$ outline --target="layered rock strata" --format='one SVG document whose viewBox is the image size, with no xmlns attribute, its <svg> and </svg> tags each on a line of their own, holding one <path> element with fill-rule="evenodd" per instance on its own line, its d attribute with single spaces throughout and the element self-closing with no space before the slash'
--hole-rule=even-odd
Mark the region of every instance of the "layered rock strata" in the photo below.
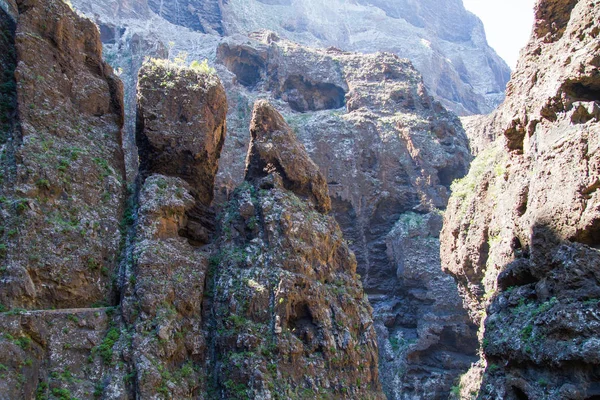
<svg viewBox="0 0 600 400">
<path fill-rule="evenodd" d="M 542 398 L 591 399 L 600 397 L 598 314 L 600 287 L 598 242 L 599 212 L 598 186 L 600 125 L 600 49 L 598 21 L 600 16 L 600 3 L 594 0 L 564 1 L 540 0 L 536 6 L 536 20 L 532 36 L 509 86 L 507 100 L 491 118 L 487 129 L 497 138 L 474 162 L 467 177 L 454 185 L 442 233 L 442 258 L 444 268 L 457 278 L 473 321 L 480 323 L 481 361 L 460 381 L 463 396 L 473 393 L 477 398 L 534 399 Z"/>
<path fill-rule="evenodd" d="M 321 213 L 323 203 L 312 204 L 301 199 L 306 195 L 305 187 L 322 187 L 323 178 L 315 168 L 303 169 L 312 164 L 303 146 L 299 144 L 279 113 L 266 102 L 258 102 L 254 107 L 252 123 L 252 142 L 248 158 L 246 182 L 236 191 L 222 216 L 219 252 L 213 261 L 209 286 L 212 298 L 211 321 L 210 325 L 214 357 L 209 372 L 214 386 L 212 390 L 222 398 L 313 398 L 318 397 L 380 399 L 384 398 L 378 381 L 377 344 L 369 305 L 356 274 L 356 261 L 334 219 Z M 273 161 L 273 154 L 284 155 L 279 163 L 259 174 L 254 173 Z M 270 141 L 273 148 L 268 152 L 261 151 L 267 137 L 278 139 Z M 304 186 L 290 183 L 303 182 Z"/>
</svg>

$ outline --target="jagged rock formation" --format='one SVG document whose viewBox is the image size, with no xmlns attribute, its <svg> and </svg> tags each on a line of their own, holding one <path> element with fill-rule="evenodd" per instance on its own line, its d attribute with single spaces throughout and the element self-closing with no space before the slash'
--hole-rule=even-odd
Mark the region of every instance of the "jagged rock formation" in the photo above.
<svg viewBox="0 0 600 400">
<path fill-rule="evenodd" d="M 97 29 L 91 21 L 77 17 L 71 9 L 60 1 L 42 2 L 17 2 L 19 13 L 14 37 L 10 37 L 11 29 L 4 30 L 8 58 L 3 78 L 3 127 L 2 168 L 3 172 L 1 216 L 2 236 L 2 278 L 0 282 L 0 303 L 9 308 L 74 308 L 88 307 L 95 303 L 113 303 L 115 293 L 111 285 L 111 276 L 117 272 L 120 235 L 119 227 L 125 197 L 123 155 L 121 148 L 121 128 L 123 124 L 122 86 L 108 65 L 102 61 L 102 47 Z"/>
<path fill-rule="evenodd" d="M 478 393 L 478 398 L 532 399 L 545 398 L 576 399 L 592 399 L 600 397 L 598 309 L 600 298 L 599 209 L 599 161 L 598 144 L 600 137 L 600 50 L 599 33 L 600 3 L 596 0 L 540 0 L 536 6 L 536 22 L 532 36 L 509 86 L 507 100 L 489 120 L 487 129 L 498 139 L 477 157 L 468 176 L 454 186 L 442 234 L 442 258 L 444 268 L 456 276 L 473 320 L 481 324 L 482 360 L 462 380 L 463 394 Z"/>
<path fill-rule="evenodd" d="M 371 317 L 371 309 L 363 293 L 356 271 L 356 261 L 334 219 L 320 213 L 296 196 L 306 196 L 306 187 L 320 188 L 324 179 L 314 168 L 315 173 L 302 170 L 311 161 L 277 111 L 266 102 L 258 102 L 254 107 L 252 123 L 253 146 L 249 150 L 246 180 L 250 180 L 237 189 L 222 216 L 219 252 L 211 272 L 214 276 L 208 290 L 212 291 L 211 328 L 215 357 L 212 361 L 212 380 L 217 386 L 212 390 L 223 398 L 352 398 L 383 399 L 378 379 L 376 337 Z M 284 155 L 281 164 L 258 175 L 254 172 L 273 161 L 273 154 Z M 260 151 L 266 137 L 273 137 L 271 153 Z M 304 176 L 304 185 L 290 185 L 297 176 Z M 314 205 L 322 210 L 324 198 Z"/>
<path fill-rule="evenodd" d="M 295 135 L 279 113 L 267 101 L 260 101 L 255 104 L 250 128 L 251 138 L 246 165 L 245 181 L 255 181 L 275 172 L 281 177 L 284 188 L 309 199 L 320 212 L 326 213 L 331 210 L 331 202 L 329 197 L 327 184 L 316 165 L 312 162 L 302 144 L 296 140 Z"/>
<path fill-rule="evenodd" d="M 362 1 L 351 5 L 344 1 L 326 2 L 301 0 L 285 2 L 259 0 L 218 2 L 214 0 L 150 0 L 74 0 L 74 5 L 97 22 L 101 31 L 107 60 L 116 68 L 122 69 L 121 77 L 125 85 L 125 110 L 127 117 L 125 148 L 127 154 L 135 154 L 134 129 L 136 81 L 139 69 L 145 56 L 164 58 L 176 56 L 180 52 L 188 52 L 190 59 L 214 61 L 216 47 L 222 38 L 239 33 L 245 34 L 259 29 L 268 28 L 289 39 L 312 46 L 316 43 L 321 47 L 335 46 L 342 49 L 362 52 L 389 51 L 410 59 L 422 73 L 430 92 L 449 109 L 461 114 L 489 113 L 504 99 L 504 89 L 510 74 L 508 67 L 486 43 L 482 24 L 477 18 L 465 10 L 460 0 L 429 1 L 397 0 Z M 127 157 L 128 176 L 135 176 L 137 166 L 135 157 Z"/>
<path fill-rule="evenodd" d="M 333 212 L 358 258 L 358 269 L 378 317 L 380 349 L 388 354 L 381 358 L 404 367 L 392 369 L 399 372 L 399 377 L 381 374 L 387 393 L 414 393 L 424 388 L 423 397 L 442 396 L 449 391 L 455 377 L 475 359 L 474 329 L 460 303 L 454 283 L 431 264 L 423 272 L 424 264 L 408 264 L 397 273 L 403 258 L 388 248 L 393 242 L 404 243 L 402 237 L 387 238 L 396 223 L 411 212 L 426 215 L 446 206 L 450 182 L 465 173 L 469 160 L 467 141 L 456 120 L 427 94 L 420 76 L 407 62 L 389 54 L 376 56 L 346 53 L 337 50 L 313 51 L 280 39 L 273 33 L 258 34 L 251 41 L 244 37 L 224 39 L 191 31 L 169 23 L 150 12 L 141 16 L 133 13 L 129 2 L 112 8 L 103 2 L 75 1 L 112 34 L 106 44 L 108 58 L 123 71 L 126 88 L 133 88 L 141 60 L 146 54 L 176 57 L 182 52 L 188 52 L 188 61 L 201 59 L 218 60 L 214 65 L 227 91 L 229 106 L 227 125 L 229 134 L 223 149 L 216 186 L 216 203 L 224 203 L 241 181 L 244 169 L 243 161 L 249 141 L 247 133 L 252 105 L 256 99 L 267 97 L 274 106 L 283 113 L 328 182 L 331 195 Z M 428 249 L 435 247 L 438 233 L 425 229 L 433 234 L 420 242 Z M 405 283 L 404 270 L 424 278 Z M 128 94 L 126 111 L 133 113 L 132 96 Z M 460 361 L 443 363 L 445 371 L 438 374 L 441 359 Z M 134 171 L 135 158 L 129 157 L 128 167 Z M 448 326 L 453 335 L 440 335 Z M 452 308 L 452 313 L 435 311 Z M 388 366 L 383 366 L 386 373 L 393 370 Z M 394 345 L 404 341 L 410 346 Z M 434 371 L 435 379 L 428 378 Z M 448 308 L 445 303 L 457 305 Z M 432 323 L 438 317 L 439 325 Z"/>
<path fill-rule="evenodd" d="M 223 89 L 215 78 L 180 67 L 154 65 L 141 69 L 137 139 L 140 146 L 141 180 L 126 214 L 120 133 L 124 109 L 118 81 L 100 58 L 99 35 L 114 42 L 113 51 L 126 42 L 131 54 L 119 56 L 129 72 L 136 70 L 145 51 L 176 55 L 171 47 L 153 43 L 139 28 L 102 24 L 100 32 L 61 3 L 25 2 L 21 6 L 15 45 L 8 34 L 2 48 L 17 48 L 16 61 L 10 52 L 2 54 L 2 66 L 18 65 L 16 79 L 24 89 L 11 85 L 12 73 L 5 74 L 2 89 L 8 91 L 7 145 L 8 163 L 5 189 L 4 216 L 16 215 L 17 237 L 12 226 L 5 230 L 7 260 L 28 260 L 36 243 L 43 243 L 43 269 L 59 275 L 43 281 L 35 296 L 23 297 L 12 264 L 5 264 L 2 293 L 8 307 L 59 308 L 57 323 L 74 322 L 64 330 L 41 331 L 36 322 L 52 320 L 53 312 L 3 314 L 0 321 L 11 333 L 4 337 L 7 387 L 13 397 L 29 396 L 37 387 L 44 395 L 89 397 L 90 393 L 109 399 L 210 396 L 222 397 L 285 393 L 289 397 L 311 397 L 318 388 L 336 397 L 379 398 L 376 339 L 382 352 L 384 388 L 390 398 L 444 398 L 456 376 L 474 360 L 474 333 L 451 280 L 439 271 L 439 259 L 430 253 L 438 246 L 439 212 L 446 206 L 450 181 L 463 175 L 470 160 L 466 139 L 456 119 L 428 95 L 420 76 L 408 61 L 391 54 L 364 55 L 336 50 L 311 50 L 266 33 L 258 39 L 227 39 L 218 50 L 219 70 L 229 95 L 232 135 L 223 146 L 226 109 Z M 248 160 L 248 183 L 235 194 L 225 212 L 217 242 L 210 244 L 215 227 L 210 206 L 221 145 L 224 150 L 217 193 L 222 202 L 243 177 L 250 103 L 266 96 L 274 106 L 258 107 L 252 130 L 255 139 Z M 180 49 L 193 48 L 201 54 L 216 41 L 200 44 L 194 33 L 181 34 Z M 183 31 L 163 21 L 153 27 L 158 38 Z M 375 324 L 354 268 L 360 272 L 376 313 Z M 204 289 L 210 251 L 218 255 L 213 258 L 209 294 Z M 91 250 L 107 257 L 103 265 L 80 255 Z M 325 215 L 330 207 L 352 244 L 344 243 L 337 222 Z M 137 18 L 134 2 L 121 9 L 128 18 Z M 70 358 L 68 338 L 73 335 L 79 354 Z M 65 310 L 102 305 L 101 300 L 119 308 Z M 218 318 L 225 308 L 234 314 L 231 320 Z M 28 73 L 36 72 L 37 98 Z M 265 139 L 283 139 L 270 149 Z M 348 247 L 358 250 L 358 268 Z M 251 299 L 265 309 L 243 306 Z M 293 140 L 292 130 L 297 131 L 304 147 Z M 263 257 L 239 259 L 245 252 Z M 292 122 L 290 130 L 276 109 Z M 52 66 L 42 71 L 36 61 Z M 299 380 L 307 372 L 315 380 Z M 84 353 L 90 365 L 81 366 Z M 116 229 L 122 214 L 121 235 Z M 59 192 L 52 192 L 57 177 Z"/>
<path fill-rule="evenodd" d="M 192 68 L 180 68 L 165 61 L 155 60 L 144 64 L 139 73 L 136 140 L 140 158 L 140 172 L 143 177 L 153 174 L 181 177 L 192 187 L 196 198 L 205 206 L 211 206 L 214 190 L 214 180 L 218 167 L 218 161 L 225 138 L 227 107 L 227 102 L 224 88 L 214 74 L 200 74 Z"/>
<path fill-rule="evenodd" d="M 207 0 L 139 0 L 135 1 L 109 0 L 100 1 L 76 0 L 75 5 L 89 15 L 100 19 L 109 44 L 122 39 L 126 42 L 153 37 L 152 29 L 140 22 L 151 21 L 154 26 L 163 28 L 165 22 L 197 32 L 196 37 L 245 35 L 261 29 L 268 29 L 289 40 L 311 46 L 326 47 L 333 46 L 344 50 L 371 53 L 378 51 L 388 51 L 410 59 L 422 74 L 429 90 L 448 108 L 460 114 L 485 114 L 493 110 L 502 101 L 505 86 L 510 76 L 510 69 L 487 44 L 482 22 L 466 10 L 460 0 L 435 1 L 396 0 L 358 1 L 351 4 L 341 0 L 325 2 L 314 0 L 231 0 L 227 1 Z M 164 45 L 175 37 L 176 46 L 184 46 L 190 31 L 182 28 L 179 36 L 165 36 Z M 124 30 L 142 28 L 136 39 Z"/>
<path fill-rule="evenodd" d="M 203 369 L 206 349 L 205 336 L 202 330 L 202 310 L 205 276 L 208 265 L 208 254 L 200 248 L 193 246 L 180 232 L 185 229 L 187 220 L 186 213 L 193 209 L 196 202 L 191 194 L 192 188 L 179 178 L 155 174 L 146 179 L 139 195 L 139 206 L 133 251 L 133 261 L 127 284 L 125 300 L 122 307 L 125 318 L 133 327 L 131 334 L 131 356 L 135 371 L 136 395 L 143 399 L 152 399 L 159 395 L 171 398 L 197 398 L 205 385 Z"/>
<path fill-rule="evenodd" d="M 238 133 L 240 126 L 247 125 L 246 104 L 268 91 L 274 104 L 283 112 L 327 180 L 334 214 L 357 257 L 359 273 L 374 310 L 379 341 L 382 384 L 390 398 L 407 398 L 417 396 L 434 399 L 446 396 L 455 380 L 476 358 L 476 327 L 469 322 L 452 279 L 441 272 L 436 246 L 441 225 L 439 211 L 444 209 L 449 195 L 448 185 L 465 172 L 470 159 L 466 138 L 455 118 L 429 97 L 419 75 L 409 63 L 391 54 L 363 55 L 335 50 L 313 50 L 280 39 L 267 31 L 253 39 L 228 39 L 217 51 L 220 60 L 232 73 L 229 86 L 232 114 L 229 119 L 230 137 L 224 148 L 218 186 L 233 188 L 240 170 L 241 153 L 247 146 Z M 335 100 L 339 91 L 343 93 L 343 109 Z"/>
</svg>

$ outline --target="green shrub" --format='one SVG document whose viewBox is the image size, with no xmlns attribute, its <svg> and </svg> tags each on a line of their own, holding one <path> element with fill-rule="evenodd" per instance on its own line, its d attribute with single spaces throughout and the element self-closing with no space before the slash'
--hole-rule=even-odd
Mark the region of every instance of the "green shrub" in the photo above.
<svg viewBox="0 0 600 400">
<path fill-rule="evenodd" d="M 208 60 L 206 59 L 201 62 L 195 60 L 190 64 L 190 68 L 193 70 L 206 74 L 212 75 L 216 74 L 216 70 L 208 65 Z"/>
</svg>

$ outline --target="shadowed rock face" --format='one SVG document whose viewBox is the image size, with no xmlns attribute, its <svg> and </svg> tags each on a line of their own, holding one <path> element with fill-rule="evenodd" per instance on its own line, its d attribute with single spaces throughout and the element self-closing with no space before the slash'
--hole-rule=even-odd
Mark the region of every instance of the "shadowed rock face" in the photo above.
<svg viewBox="0 0 600 400">
<path fill-rule="evenodd" d="M 542 398 L 593 399 L 600 395 L 598 313 L 598 301 L 600 293 L 599 215 L 598 180 L 600 125 L 598 86 L 600 51 L 598 21 L 600 10 L 598 1 L 542 1 L 537 2 L 535 29 L 510 83 L 506 102 L 488 119 L 485 134 L 491 133 L 495 141 L 476 158 L 467 177 L 455 185 L 443 228 L 441 253 L 444 268 L 456 276 L 473 320 L 483 327 L 481 341 L 481 360 L 462 380 L 463 393 L 478 392 L 481 398 Z"/>
<path fill-rule="evenodd" d="M 184 26 L 200 32 L 221 35 L 224 33 L 222 23 L 222 16 L 219 1 L 215 0 L 186 0 L 178 1 L 148 0 L 148 5 L 151 10 L 173 24 Z"/>
<path fill-rule="evenodd" d="M 292 130 L 283 119 L 279 112 L 266 101 L 258 101 L 254 107 L 250 129 L 251 139 L 247 158 L 245 179 L 249 181 L 255 181 L 275 172 L 281 176 L 284 188 L 293 192 L 297 195 L 308 198 L 321 213 L 328 213 L 331 209 L 331 203 L 326 182 L 316 165 L 312 162 L 303 146 L 296 138 Z"/>
</svg>

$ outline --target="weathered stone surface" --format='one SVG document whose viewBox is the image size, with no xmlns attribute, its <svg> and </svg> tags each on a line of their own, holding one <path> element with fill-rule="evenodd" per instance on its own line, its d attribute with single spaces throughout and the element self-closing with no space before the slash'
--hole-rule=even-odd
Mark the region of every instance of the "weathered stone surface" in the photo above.
<svg viewBox="0 0 600 400">
<path fill-rule="evenodd" d="M 395 292 L 369 295 L 369 299 L 375 308 L 376 326 L 380 351 L 380 367 L 381 379 L 389 399 L 446 399 L 457 377 L 467 370 L 477 358 L 477 326 L 469 321 L 468 315 L 463 309 L 462 301 L 456 289 L 456 284 L 450 276 L 440 273 L 439 234 L 442 223 L 442 215 L 436 212 L 421 214 L 409 212 L 402 215 L 386 238 L 386 247 L 390 258 L 397 267 L 396 276 L 399 283 Z"/>
<path fill-rule="evenodd" d="M 430 92 L 448 108 L 460 114 L 479 114 L 491 112 L 502 100 L 506 83 L 510 76 L 510 69 L 487 44 L 482 22 L 466 10 L 460 0 L 396 0 L 358 1 L 351 4 L 341 0 L 325 2 L 317 0 L 231 0 L 222 2 L 215 0 L 153 0 L 143 1 L 105 0 L 101 1 L 75 0 L 74 5 L 89 15 L 100 18 L 104 25 L 116 23 L 120 26 L 140 26 L 143 30 L 142 37 L 152 36 L 153 27 L 139 22 L 163 20 L 180 27 L 184 37 L 190 32 L 201 38 L 203 32 L 218 39 L 222 35 L 248 34 L 261 29 L 268 29 L 289 40 L 314 47 L 334 46 L 341 49 L 366 53 L 388 51 L 410 59 L 421 73 Z M 164 44 L 174 39 L 176 47 L 184 43 L 180 36 L 165 37 Z"/>
<path fill-rule="evenodd" d="M 540 0 L 536 6 L 536 23 L 534 32 L 509 86 L 507 100 L 489 120 L 487 130 L 497 139 L 474 160 L 468 177 L 455 185 L 443 228 L 441 253 L 444 268 L 456 276 L 473 320 L 481 325 L 482 359 L 462 381 L 463 394 L 476 390 L 481 398 L 533 398 L 590 399 L 599 396 L 598 300 L 600 295 L 599 242 L 600 201 L 598 197 L 600 124 L 597 112 L 600 88 L 598 25 L 600 6 L 597 0 L 561 1 Z"/>
<path fill-rule="evenodd" d="M 195 196 L 201 204 L 208 207 L 212 201 L 214 189 L 214 179 L 217 172 L 220 153 L 225 139 L 227 107 L 227 102 L 225 92 L 217 76 L 212 73 L 177 65 L 168 61 L 150 60 L 140 69 L 138 85 L 138 104 L 136 137 L 140 158 L 140 172 L 143 177 L 155 173 L 183 178 L 191 187 Z"/>
<path fill-rule="evenodd" d="M 53 310 L 6 313 L 0 316 L 0 347 L 0 392 L 3 399 L 41 399 L 88 398 L 126 399 L 130 398 L 131 380 L 124 379 L 128 372 L 127 366 L 120 362 L 118 366 L 112 361 L 118 359 L 119 352 L 112 349 L 113 345 L 118 342 L 120 334 L 115 325 L 117 318 L 113 308 Z"/>
<path fill-rule="evenodd" d="M 2 276 L 0 280 L 0 303 L 6 307 L 43 308 L 88 307 L 95 303 L 114 302 L 115 291 L 111 286 L 111 275 L 116 272 L 120 238 L 119 225 L 125 196 L 123 154 L 121 148 L 121 129 L 123 122 L 122 84 L 103 60 L 98 30 L 92 22 L 79 16 L 61 1 L 22 1 L 17 2 L 19 12 L 14 42 L 8 45 L 8 55 L 15 54 L 14 83 L 8 79 L 5 88 L 12 88 L 13 93 L 2 100 L 11 103 L 10 121 L 2 150 L 2 201 L 0 215 L 2 230 Z M 12 73 L 7 69 L 4 79 Z"/>
<path fill-rule="evenodd" d="M 136 385 L 136 395 L 143 399 L 152 399 L 159 395 L 174 398 L 193 398 L 199 395 L 204 386 L 204 377 L 201 372 L 206 350 L 205 337 L 202 331 L 202 309 L 205 275 L 208 264 L 208 255 L 201 248 L 192 246 L 180 233 L 187 224 L 187 214 L 196 204 L 191 187 L 180 178 L 152 175 L 146 179 L 140 192 L 134 244 L 132 250 L 133 263 L 125 290 L 125 297 L 122 307 L 125 318 L 132 327 L 131 355 Z"/>
<path fill-rule="evenodd" d="M 214 258 L 208 287 L 212 298 L 210 333 L 213 349 L 209 380 L 214 386 L 208 393 L 219 393 L 221 398 L 344 398 L 383 399 L 377 372 L 377 343 L 369 305 L 356 274 L 356 261 L 333 217 L 322 215 L 285 188 L 276 172 L 264 178 L 273 185 L 254 186 L 246 182 L 237 190 L 222 216 L 219 254 Z"/>
<path fill-rule="evenodd" d="M 230 0 L 222 4 L 223 24 L 227 35 L 246 34 L 262 29 L 268 29 L 289 40 L 314 47 L 326 47 L 333 46 L 344 50 L 371 53 L 379 51 L 391 52 L 410 60 L 423 75 L 425 83 L 432 94 L 448 108 L 462 115 L 488 113 L 502 101 L 504 88 L 510 76 L 509 68 L 486 43 L 483 26 L 477 17 L 465 10 L 462 1 L 456 0 L 401 0 L 358 1 L 351 4 L 341 0 L 324 2 L 317 0 L 276 2 L 260 0 Z"/>
<path fill-rule="evenodd" d="M 205 33 L 220 35 L 224 34 L 222 23 L 222 18 L 220 4 L 218 0 L 184 0 L 179 2 L 171 1 L 148 0 L 149 7 L 157 14 L 163 17 L 168 21 L 174 24 L 183 26 Z"/>
<path fill-rule="evenodd" d="M 280 175 L 285 189 L 292 191 L 299 196 L 308 198 L 320 212 L 326 213 L 330 211 L 331 207 L 327 184 L 316 165 L 309 157 L 304 147 L 297 139 L 292 130 L 277 110 L 265 100 L 255 103 L 250 128 L 251 138 L 246 164 L 245 179 L 249 181 L 259 180 L 274 172 Z"/>
</svg>

